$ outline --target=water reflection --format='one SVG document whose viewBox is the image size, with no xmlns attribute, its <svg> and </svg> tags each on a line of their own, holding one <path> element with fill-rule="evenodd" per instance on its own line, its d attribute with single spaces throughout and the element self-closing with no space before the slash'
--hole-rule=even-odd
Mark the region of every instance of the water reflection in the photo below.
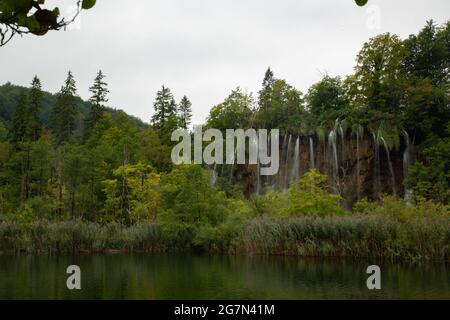
<svg viewBox="0 0 450 320">
<path fill-rule="evenodd" d="M 0 299 L 450 299 L 450 275 L 448 266 L 441 264 L 382 264 L 382 291 L 369 291 L 366 287 L 366 267 L 374 262 L 358 262 L 342 260 L 318 260 L 276 257 L 217 257 L 190 255 L 169 255 L 165 256 L 137 255 L 112 255 L 106 256 L 56 257 L 0 257 Z M 66 268 L 73 264 L 80 265 L 82 272 L 82 291 L 67 291 L 66 286 Z"/>
</svg>

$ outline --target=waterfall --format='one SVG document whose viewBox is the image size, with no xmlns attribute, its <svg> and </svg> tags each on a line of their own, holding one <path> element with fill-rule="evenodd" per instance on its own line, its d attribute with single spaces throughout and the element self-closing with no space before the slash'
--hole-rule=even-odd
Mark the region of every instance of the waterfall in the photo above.
<svg viewBox="0 0 450 320">
<path fill-rule="evenodd" d="M 257 195 L 260 195 L 261 193 L 261 176 L 260 171 L 261 173 L 260 168 L 260 163 L 258 160 L 257 167 L 257 191 L 256 189 Z"/>
<path fill-rule="evenodd" d="M 357 185 L 357 199 L 360 200 L 361 198 L 361 179 L 360 174 L 361 170 L 360 165 L 360 134 L 359 129 L 356 134 L 357 144 Z"/>
<path fill-rule="evenodd" d="M 403 175 L 405 180 L 408 175 L 409 167 L 413 164 L 414 160 L 414 147 L 411 141 L 409 134 L 405 131 L 404 132 L 406 144 L 406 148 L 403 155 Z M 408 203 L 412 203 L 414 198 L 414 194 L 413 190 L 409 189 L 408 189 L 405 184 L 405 199 Z"/>
<path fill-rule="evenodd" d="M 259 154 L 258 152 L 257 161 L 257 168 L 256 166 L 257 172 L 256 171 L 257 180 L 257 184 L 256 189 L 257 195 L 260 195 L 261 193 L 261 176 L 260 163 Z M 259 142 L 258 138 L 256 138 L 252 140 L 253 146 L 256 146 L 256 150 L 259 150 Z"/>
<path fill-rule="evenodd" d="M 284 182 L 283 186 L 284 190 L 287 190 L 289 186 L 289 158 L 291 153 L 290 151 L 291 147 L 292 135 L 289 135 L 289 139 L 288 139 L 286 156 L 285 167 L 285 173 Z"/>
<path fill-rule="evenodd" d="M 390 155 L 390 151 L 388 146 L 384 138 L 382 137 L 380 137 L 380 138 L 383 143 L 383 145 L 387 155 L 388 165 L 391 176 L 391 180 L 393 195 L 396 196 L 397 194 L 396 186 L 395 173 L 393 167 L 393 166 Z"/>
<path fill-rule="evenodd" d="M 299 177 L 300 161 L 299 163 L 300 157 L 300 137 L 297 137 L 294 154 L 293 168 L 292 169 L 291 177 L 290 181 L 293 181 L 298 179 Z"/>
<path fill-rule="evenodd" d="M 280 190 L 284 188 L 284 160 L 286 156 L 285 153 L 286 153 L 287 145 L 287 135 L 284 135 L 283 140 L 280 157 L 280 168 L 277 175 L 277 185 Z"/>
<path fill-rule="evenodd" d="M 337 143 L 336 131 L 332 130 L 329 135 L 329 145 L 332 151 L 333 159 L 332 168 L 333 174 L 333 178 L 334 182 L 337 187 L 339 186 L 338 171 L 339 170 L 338 165 Z"/>
<path fill-rule="evenodd" d="M 214 166 L 212 170 L 209 166 L 208 172 L 209 170 L 210 176 L 210 181 L 212 185 L 215 185 L 217 181 L 217 172 L 216 170 L 217 164 L 214 164 Z"/>
<path fill-rule="evenodd" d="M 263 183 L 263 187 L 269 186 L 270 187 L 272 186 L 273 180 L 273 176 L 265 176 L 265 180 L 267 180 Z M 267 135 L 267 146 L 268 146 L 267 150 L 267 154 L 270 156 L 272 156 L 272 151 L 270 145 L 271 147 L 271 135 Z"/>
<path fill-rule="evenodd" d="M 379 148 L 380 150 L 379 142 L 379 138 L 378 140 L 377 134 L 373 133 L 374 141 L 374 151 L 375 155 L 374 164 L 374 195 L 379 198 L 381 191 L 381 184 L 380 165 L 380 155 Z"/>
<path fill-rule="evenodd" d="M 339 128 L 339 132 L 341 137 L 341 144 L 342 142 L 341 148 L 342 152 L 341 157 L 341 161 L 344 161 L 345 157 L 345 136 L 343 128 L 340 122 L 337 124 Z"/>
<path fill-rule="evenodd" d="M 314 147 L 314 142 L 312 137 L 310 137 L 309 140 L 310 159 L 310 170 L 315 169 L 315 164 Z"/>
<path fill-rule="evenodd" d="M 234 149 L 233 153 L 234 151 L 234 156 L 232 166 L 231 164 L 231 169 L 229 178 L 229 182 L 232 183 L 233 181 L 234 173 L 234 169 L 236 161 L 236 153 L 237 155 L 236 149 L 236 145 L 235 145 Z"/>
</svg>

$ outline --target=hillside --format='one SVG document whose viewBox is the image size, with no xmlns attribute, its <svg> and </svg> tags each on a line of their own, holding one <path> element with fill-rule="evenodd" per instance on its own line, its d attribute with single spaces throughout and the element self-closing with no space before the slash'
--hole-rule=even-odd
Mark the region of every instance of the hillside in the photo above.
<svg viewBox="0 0 450 320">
<path fill-rule="evenodd" d="M 12 119 L 19 95 L 23 91 L 27 92 L 31 89 L 9 83 L 0 86 L 0 120 L 8 124 Z M 45 125 L 48 125 L 51 111 L 56 101 L 56 94 L 52 94 L 48 92 L 43 92 L 41 119 Z M 88 113 L 89 107 L 89 102 L 82 100 L 81 98 L 77 98 L 80 112 L 80 120 Z M 147 127 L 148 125 L 138 118 L 130 115 L 128 116 L 138 129 L 142 129 Z M 113 117 L 118 115 L 122 110 L 107 107 L 107 110 Z"/>
</svg>

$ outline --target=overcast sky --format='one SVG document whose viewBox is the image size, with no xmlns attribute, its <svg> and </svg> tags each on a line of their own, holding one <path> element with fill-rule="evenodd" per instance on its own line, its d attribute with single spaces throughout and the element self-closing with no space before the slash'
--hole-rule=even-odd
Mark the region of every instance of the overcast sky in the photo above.
<svg viewBox="0 0 450 320">
<path fill-rule="evenodd" d="M 266 69 L 269 65 L 277 75 L 304 92 L 324 74 L 344 76 L 352 72 L 356 55 L 363 43 L 371 37 L 384 32 L 396 33 L 403 38 L 418 32 L 429 18 L 441 23 L 450 19 L 450 0 L 369 0 L 368 7 L 358 8 L 352 0 L 122 0 L 97 0 L 96 8 L 83 13 L 79 22 L 66 32 L 53 32 L 44 37 L 25 36 L 14 40 L 0 50 L 0 84 L 10 81 L 15 84 L 28 85 L 36 73 L 41 79 L 45 90 L 55 93 L 59 90 L 68 70 L 72 70 L 76 78 L 80 96 L 86 100 L 89 96 L 88 89 L 99 68 L 105 72 L 111 93 L 109 105 L 121 109 L 148 122 L 153 112 L 152 106 L 156 92 L 163 84 L 171 88 L 178 101 L 185 94 L 193 101 L 194 123 L 203 123 L 211 107 L 221 102 L 237 85 L 251 92 L 258 92 Z M 47 0 L 49 4 L 59 4 L 63 13 L 71 10 L 66 6 L 76 0 Z"/>
</svg>

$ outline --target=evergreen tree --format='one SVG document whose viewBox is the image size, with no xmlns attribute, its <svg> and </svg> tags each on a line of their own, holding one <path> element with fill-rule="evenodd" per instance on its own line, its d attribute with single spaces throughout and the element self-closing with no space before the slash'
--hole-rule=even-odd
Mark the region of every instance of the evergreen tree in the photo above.
<svg viewBox="0 0 450 320">
<path fill-rule="evenodd" d="M 101 70 L 100 70 L 95 78 L 94 83 L 88 90 L 93 94 L 89 100 L 91 104 L 91 108 L 88 116 L 86 120 L 86 134 L 89 135 L 95 126 L 105 110 L 105 108 L 103 104 L 108 102 L 107 95 L 110 92 L 107 88 L 107 84 L 104 80 L 105 76 Z"/>
<path fill-rule="evenodd" d="M 176 103 L 170 89 L 163 86 L 161 90 L 157 92 L 157 96 L 154 105 L 155 113 L 152 118 L 152 124 L 157 128 L 161 128 L 168 119 L 173 116 L 177 114 L 177 108 Z"/>
<path fill-rule="evenodd" d="M 274 75 L 270 67 L 266 71 L 262 86 L 262 90 L 259 93 L 259 106 L 264 109 L 268 109 L 270 106 L 272 93 L 273 85 L 275 81 Z"/>
<path fill-rule="evenodd" d="M 56 104 L 53 110 L 53 121 L 52 119 L 54 132 L 58 144 L 68 140 L 73 134 L 75 130 L 76 126 L 76 119 L 78 112 L 77 108 L 76 93 L 76 84 L 72 73 L 69 70 L 67 78 L 58 95 Z"/>
<path fill-rule="evenodd" d="M 418 35 L 410 35 L 408 39 L 404 41 L 406 49 L 408 49 L 404 64 L 408 77 L 427 78 L 431 80 L 434 85 L 444 85 L 450 80 L 449 71 L 449 56 L 448 39 L 448 32 L 450 29 L 450 22 L 444 27 L 439 27 L 433 20 L 427 21 L 425 28 L 420 31 Z"/>
<path fill-rule="evenodd" d="M 260 119 L 263 127 L 266 127 L 270 117 L 270 113 L 272 105 L 273 87 L 276 81 L 276 80 L 272 71 L 269 66 L 266 72 L 263 82 L 261 91 L 259 93 L 259 99 L 258 103 L 261 111 L 260 116 L 263 119 Z"/>
<path fill-rule="evenodd" d="M 30 128 L 33 141 L 37 141 L 41 134 L 42 129 L 42 125 L 40 117 L 40 113 L 42 108 L 42 99 L 43 93 L 40 79 L 36 76 L 32 79 L 29 101 L 30 126 Z"/>
<path fill-rule="evenodd" d="M 29 125 L 30 123 L 30 119 L 28 109 L 28 101 L 27 96 L 25 92 L 21 92 L 18 100 L 14 114 L 13 114 L 11 130 L 11 138 L 12 142 L 16 145 L 23 141 L 27 140 L 30 134 L 30 129 Z"/>
<path fill-rule="evenodd" d="M 182 128 L 187 129 L 190 124 L 191 124 L 192 114 L 192 104 L 189 99 L 185 96 L 184 96 L 180 102 L 178 109 Z"/>
</svg>

